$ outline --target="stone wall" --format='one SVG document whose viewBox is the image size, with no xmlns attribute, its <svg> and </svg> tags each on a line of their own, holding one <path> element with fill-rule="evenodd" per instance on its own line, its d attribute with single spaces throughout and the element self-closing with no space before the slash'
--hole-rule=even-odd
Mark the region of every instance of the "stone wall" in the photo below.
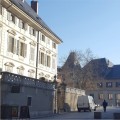
<svg viewBox="0 0 120 120">
<path fill-rule="evenodd" d="M 41 115 L 53 113 L 54 107 L 54 94 L 55 88 L 54 90 L 54 85 L 53 83 L 43 82 L 39 80 L 23 76 L 18 75 L 5 72 L 6 73 L 2 73 L 1 86 L 1 92 L 2 94 L 1 105 L 13 106 L 17 106 L 18 108 L 18 118 L 20 115 L 20 110 L 21 106 L 29 106 L 29 109 L 30 117 L 33 118 L 37 116 L 41 116 Z M 12 89 L 13 86 L 15 86 L 19 87 L 19 90 L 15 88 L 13 92 Z M 28 97 L 31 98 L 31 103 L 28 102 Z"/>
<path fill-rule="evenodd" d="M 77 109 L 77 102 L 78 96 L 85 95 L 85 91 L 80 89 L 74 88 L 69 88 L 67 87 L 65 91 L 65 107 L 66 111 L 76 111 Z"/>
</svg>

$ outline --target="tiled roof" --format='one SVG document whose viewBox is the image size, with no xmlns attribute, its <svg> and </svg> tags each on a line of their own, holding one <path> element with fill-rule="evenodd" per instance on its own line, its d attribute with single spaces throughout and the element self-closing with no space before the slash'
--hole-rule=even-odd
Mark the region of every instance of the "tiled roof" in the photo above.
<svg viewBox="0 0 120 120">
<path fill-rule="evenodd" d="M 66 67 L 72 70 L 75 69 L 76 69 L 80 70 L 81 68 L 80 64 L 76 57 L 77 57 L 75 52 L 70 52 L 70 53 L 65 63 L 62 67 L 63 69 L 65 67 L 66 69 Z"/>
<path fill-rule="evenodd" d="M 114 65 L 110 70 L 108 74 L 106 75 L 106 79 L 120 79 L 120 65 Z"/>
<path fill-rule="evenodd" d="M 116 79 L 120 79 L 120 65 L 112 65 L 114 64 L 105 58 L 101 58 L 99 59 L 95 59 L 91 61 L 87 64 L 83 70 L 87 68 L 91 65 L 92 65 L 91 69 L 94 69 L 92 71 L 96 74 L 103 78 L 107 79 L 111 79 L 109 80 L 114 79 L 112 80 Z"/>
<path fill-rule="evenodd" d="M 10 1 L 23 11 L 38 23 L 44 28 L 47 30 L 62 42 L 62 40 L 49 28 L 45 23 L 38 15 L 31 7 L 30 5 L 29 7 L 29 5 L 26 1 L 22 2 L 22 0 L 10 0 Z"/>
</svg>

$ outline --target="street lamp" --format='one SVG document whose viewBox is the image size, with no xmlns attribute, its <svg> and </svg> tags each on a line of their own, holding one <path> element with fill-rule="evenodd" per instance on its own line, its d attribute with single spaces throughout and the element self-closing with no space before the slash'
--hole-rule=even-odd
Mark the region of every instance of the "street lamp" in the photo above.
<svg viewBox="0 0 120 120">
<path fill-rule="evenodd" d="M 57 113 L 57 81 L 56 80 L 57 76 L 55 74 L 54 79 L 55 91 L 55 102 L 54 113 Z"/>
</svg>

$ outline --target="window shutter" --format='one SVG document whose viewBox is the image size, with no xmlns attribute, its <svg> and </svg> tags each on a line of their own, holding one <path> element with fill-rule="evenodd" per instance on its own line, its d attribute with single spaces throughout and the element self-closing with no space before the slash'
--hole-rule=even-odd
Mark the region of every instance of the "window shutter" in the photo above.
<svg viewBox="0 0 120 120">
<path fill-rule="evenodd" d="M 40 56 L 41 52 L 39 50 L 39 65 L 41 62 L 41 54 Z"/>
<path fill-rule="evenodd" d="M 1 11 L 2 9 L 2 15 L 4 15 L 4 8 L 2 6 Z"/>
<path fill-rule="evenodd" d="M 9 20 L 9 16 L 10 16 L 9 12 L 7 12 L 7 20 Z"/>
<path fill-rule="evenodd" d="M 15 17 L 15 23 L 17 26 L 17 17 Z"/>
<path fill-rule="evenodd" d="M 0 4 L 0 14 L 2 14 L 2 6 Z"/>
<path fill-rule="evenodd" d="M 29 32 L 31 35 L 31 27 L 29 25 Z"/>
<path fill-rule="evenodd" d="M 17 42 L 17 52 L 16 50 L 17 54 L 18 56 L 19 54 L 20 48 L 19 41 L 18 39 Z"/>
<path fill-rule="evenodd" d="M 9 12 L 7 12 L 7 18 L 10 22 L 12 18 L 11 17 L 11 13 Z"/>
<path fill-rule="evenodd" d="M 27 44 L 24 44 L 24 57 L 26 57 L 27 51 Z"/>
<path fill-rule="evenodd" d="M 19 27 L 22 28 L 22 22 L 19 18 Z"/>
<path fill-rule="evenodd" d="M 7 51 L 10 52 L 10 45 L 9 47 L 10 36 L 8 36 L 7 45 Z"/>
<path fill-rule="evenodd" d="M 27 22 L 26 24 L 25 22 L 25 30 L 27 30 L 28 26 Z"/>
<path fill-rule="evenodd" d="M 34 28 L 34 36 L 36 36 L 36 30 Z"/>
<path fill-rule="evenodd" d="M 17 50 L 16 43 L 16 39 L 14 39 L 14 48 L 13 53 L 16 54 L 17 53 L 16 48 Z"/>
<path fill-rule="evenodd" d="M 47 55 L 45 53 L 45 66 L 47 66 Z"/>
</svg>

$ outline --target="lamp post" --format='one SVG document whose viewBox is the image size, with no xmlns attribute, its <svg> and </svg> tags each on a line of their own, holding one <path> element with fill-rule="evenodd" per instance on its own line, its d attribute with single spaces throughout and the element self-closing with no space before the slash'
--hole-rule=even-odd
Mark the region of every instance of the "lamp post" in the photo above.
<svg viewBox="0 0 120 120">
<path fill-rule="evenodd" d="M 55 103 L 54 112 L 56 115 L 57 111 L 57 81 L 56 80 L 57 76 L 55 74 L 54 78 L 55 90 Z"/>
</svg>

